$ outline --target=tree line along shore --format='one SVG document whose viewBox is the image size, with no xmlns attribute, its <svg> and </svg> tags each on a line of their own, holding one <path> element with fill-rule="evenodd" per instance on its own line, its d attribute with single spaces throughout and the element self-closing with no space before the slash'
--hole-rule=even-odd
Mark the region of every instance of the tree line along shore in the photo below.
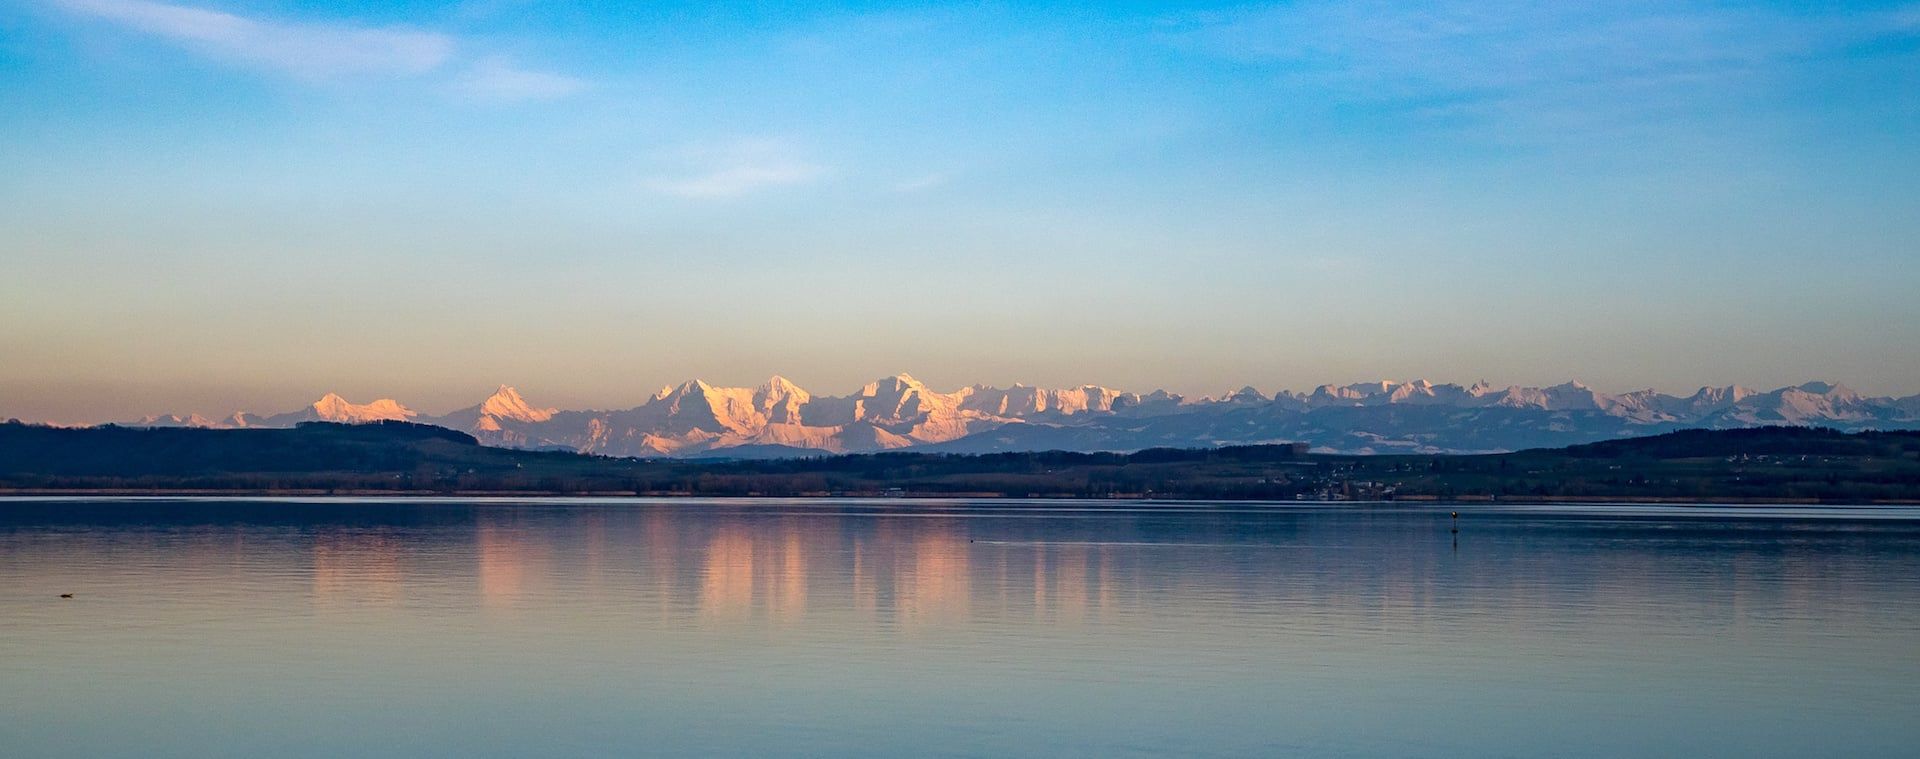
<svg viewBox="0 0 1920 759">
<path fill-rule="evenodd" d="M 9 422 L 0 425 L 0 491 L 14 494 L 333 495 L 600 495 L 818 497 L 889 496 L 1188 499 L 1209 500 L 1456 500 L 1920 503 L 1920 432 L 1845 432 L 1796 427 L 1685 431 L 1561 448 L 1478 455 L 1332 455 L 1311 453 L 1298 445 L 1262 445 L 1108 453 L 1040 452 L 977 454 L 885 453 L 752 459 L 643 459 L 486 447 L 465 433 L 412 423 L 306 424 L 291 429 L 61 428 Z"/>
</svg>

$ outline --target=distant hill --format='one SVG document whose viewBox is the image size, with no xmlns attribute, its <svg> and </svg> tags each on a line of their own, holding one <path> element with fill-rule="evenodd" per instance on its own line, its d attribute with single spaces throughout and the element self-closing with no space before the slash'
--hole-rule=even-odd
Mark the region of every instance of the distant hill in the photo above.
<svg viewBox="0 0 1920 759">
<path fill-rule="evenodd" d="M 118 427 L 60 428 L 16 423 L 0 424 L 0 484 L 16 488 L 246 489 L 319 488 L 398 490 L 441 487 L 464 478 L 518 488 L 536 488 L 541 478 L 590 477 L 605 460 L 571 453 L 543 453 L 484 447 L 470 434 L 429 425 L 386 421 L 363 424 L 303 423 L 292 428 L 227 429 Z"/>
<path fill-rule="evenodd" d="M 411 468 L 423 460 L 481 449 L 469 434 L 427 425 L 389 422 L 360 425 L 317 424 L 288 429 L 141 429 L 110 426 L 87 429 L 70 429 L 17 424 L 0 425 L 0 470 L 8 474 L 150 476 L 193 476 L 224 472 L 394 471 Z"/>
<path fill-rule="evenodd" d="M 1764 392 L 1739 386 L 1707 387 L 1679 397 L 1646 390 L 1611 395 L 1574 381 L 1548 387 L 1436 384 L 1427 381 L 1362 383 L 1269 395 L 1253 387 L 1196 399 L 1158 390 L 1144 394 L 1091 385 L 1059 389 L 974 385 L 943 393 L 904 373 L 874 381 L 844 396 L 816 395 L 777 375 L 754 387 L 719 387 L 697 380 L 661 389 L 635 407 L 602 410 L 566 410 L 536 406 L 508 385 L 470 406 L 435 417 L 388 398 L 355 404 L 331 392 L 303 409 L 271 414 L 238 413 L 218 418 L 189 415 L 151 416 L 128 426 L 245 428 L 288 427 L 305 422 L 412 421 L 463 430 L 487 445 L 625 456 L 739 459 L 905 450 L 959 453 L 1056 450 L 1130 451 L 1153 447 L 1210 447 L 1299 441 L 1329 453 L 1386 454 L 1484 453 L 1571 445 L 1692 428 L 1729 429 L 1776 425 L 1821 426 L 1849 431 L 1920 428 L 1920 398 L 1867 397 L 1842 385 L 1814 382 Z"/>
<path fill-rule="evenodd" d="M 308 423 L 289 429 L 208 429 L 60 428 L 14 423 L 0 424 L 0 490 L 46 492 L 406 492 L 601 493 L 777 496 L 870 494 L 1237 499 L 1556 498 L 1920 501 L 1920 432 L 1849 432 L 1793 427 L 1688 431 L 1560 448 L 1485 455 L 1338 455 L 1309 453 L 1305 444 L 1149 449 L 1130 453 L 1016 452 L 961 454 L 903 452 L 797 457 L 748 447 L 738 459 L 636 459 L 487 447 L 461 432 L 403 421 L 362 424 Z"/>
<path fill-rule="evenodd" d="M 1568 499 L 1781 500 L 1860 502 L 1877 500 L 1920 502 L 1920 431 L 1847 432 L 1829 429 L 1778 426 L 1748 429 L 1679 431 L 1653 436 L 1488 456 L 1350 458 L 1349 479 L 1378 481 L 1396 497 L 1419 495 L 1447 498 L 1485 495 L 1515 499 L 1540 498 Z"/>
<path fill-rule="evenodd" d="M 1883 458 L 1893 462 L 1913 458 L 1920 449 L 1920 432 L 1910 431 L 1842 433 L 1830 428 L 1769 427 L 1723 430 L 1683 430 L 1654 436 L 1606 441 L 1557 449 L 1522 452 L 1527 454 L 1585 458 L 1645 458 L 1665 460 L 1731 456 L 1799 456 Z"/>
</svg>

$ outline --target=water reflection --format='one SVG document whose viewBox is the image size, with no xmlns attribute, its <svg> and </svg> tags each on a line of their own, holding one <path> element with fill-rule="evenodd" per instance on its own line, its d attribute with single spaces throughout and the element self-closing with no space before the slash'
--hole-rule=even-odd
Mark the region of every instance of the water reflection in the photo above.
<svg viewBox="0 0 1920 759">
<path fill-rule="evenodd" d="M 851 613 L 860 619 L 886 621 L 909 627 L 931 621 L 963 619 L 971 607 L 970 553 L 967 539 L 954 521 L 890 520 L 865 529 L 821 530 L 822 520 L 790 515 L 777 521 L 727 517 L 663 545 L 651 540 L 649 570 L 662 578 L 686 578 L 673 564 L 685 558 L 679 547 L 692 543 L 699 558 L 698 589 L 670 582 L 658 588 L 670 596 L 695 598 L 699 616 L 712 621 L 797 623 L 808 617 L 815 582 L 845 588 L 825 592 L 825 614 Z M 816 567 L 825 577 L 815 577 Z"/>
<path fill-rule="evenodd" d="M 394 537 L 383 533 L 360 530 L 320 531 L 313 541 L 312 591 L 316 601 L 323 604 L 340 603 L 367 603 L 392 606 L 399 603 L 405 595 L 406 573 L 403 563 L 406 548 Z"/>
<path fill-rule="evenodd" d="M 758 547 L 751 536 L 740 530 L 723 527 L 707 542 L 705 564 L 700 596 L 700 610 L 705 616 L 729 619 L 743 619 L 752 615 L 756 593 L 755 561 Z"/>
<path fill-rule="evenodd" d="M 1468 511 L 1453 536 L 1442 512 L 1385 508 L 1290 508 L 914 502 L 889 505 L 762 502 L 524 503 L 290 502 L 9 502 L 0 511 L 0 699 L 17 718 L 0 721 L 0 743 L 16 754 L 350 754 L 360 738 L 400 754 L 420 735 L 471 754 L 550 754 L 556 730 L 589 736 L 580 747 L 672 754 L 927 754 L 924 739 L 961 754 L 1725 755 L 1899 755 L 1920 738 L 1909 708 L 1920 696 L 1920 513 L 1774 518 L 1696 511 Z M 211 708 L 232 716 L 234 745 L 209 746 L 167 729 Z M 279 695 L 287 686 L 306 694 L 299 709 Z M 376 706 L 403 700 L 425 718 Z"/>
<path fill-rule="evenodd" d="M 713 624 L 796 624 L 816 616 L 865 620 L 901 630 L 1017 617 L 1057 625 L 1122 620 L 1173 604 L 1203 610 L 1320 608 L 1371 626 L 1474 609 L 1540 616 L 1568 625 L 1589 610 L 1625 603 L 1658 606 L 1693 622 L 1739 626 L 1759 607 L 1786 618 L 1861 619 L 1862 609 L 1830 604 L 1835 591 L 1887 583 L 1858 561 L 1833 561 L 1834 552 L 1888 550 L 1885 524 L 1868 531 L 1842 523 L 1807 528 L 1769 524 L 1708 523 L 1638 524 L 1514 517 L 1482 519 L 1459 541 L 1427 519 L 1364 513 L 1123 515 L 1096 521 L 1051 514 L 956 515 L 918 512 L 849 515 L 832 511 L 759 514 L 723 509 L 694 518 L 668 507 L 571 511 L 491 507 L 468 511 L 468 530 L 440 529 L 403 538 L 376 528 L 313 530 L 313 595 L 391 604 L 406 595 L 408 559 L 468 553 L 480 600 L 488 607 L 510 608 L 569 583 L 579 591 L 616 593 Z M 236 533 L 204 532 L 166 547 L 184 557 L 248 550 Z M 1549 543 L 1557 552 L 1545 556 L 1528 549 Z"/>
<path fill-rule="evenodd" d="M 538 533 L 532 533 L 508 524 L 498 524 L 488 518 L 480 522 L 475 532 L 476 571 L 480 595 L 489 606 L 509 607 L 520 601 L 529 590 L 528 584 L 544 578 L 543 563 L 548 549 Z"/>
</svg>

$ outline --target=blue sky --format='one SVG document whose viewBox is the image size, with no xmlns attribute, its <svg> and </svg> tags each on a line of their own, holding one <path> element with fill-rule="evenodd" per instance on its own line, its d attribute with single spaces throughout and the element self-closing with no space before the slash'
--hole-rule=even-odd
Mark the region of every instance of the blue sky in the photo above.
<svg viewBox="0 0 1920 759">
<path fill-rule="evenodd" d="M 154 2 L 146 0 L 0 1 L 0 355 L 0 415 L 81 420 L 160 410 L 278 409 L 330 390 L 450 409 L 507 381 L 545 404 L 620 407 L 687 376 L 740 384 L 778 372 L 827 393 L 905 369 L 937 385 L 1097 383 L 1198 393 L 1386 378 L 1545 383 L 1576 377 L 1609 390 L 1840 380 L 1878 394 L 1920 390 L 1920 5 L 1909 3 L 1425 3 L 853 5 L 477 2 Z"/>
</svg>

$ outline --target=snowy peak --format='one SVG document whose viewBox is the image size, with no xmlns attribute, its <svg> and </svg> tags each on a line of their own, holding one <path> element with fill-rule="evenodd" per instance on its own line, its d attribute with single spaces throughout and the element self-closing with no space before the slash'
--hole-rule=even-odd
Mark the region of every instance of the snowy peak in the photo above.
<svg viewBox="0 0 1920 759">
<path fill-rule="evenodd" d="M 1688 399 L 1691 404 L 1698 406 L 1722 406 L 1738 402 L 1757 394 L 1757 391 L 1738 385 L 1732 385 L 1723 387 L 1703 386 Z"/>
<path fill-rule="evenodd" d="M 135 421 L 127 423 L 122 426 L 153 428 L 164 427 L 211 427 L 220 426 L 220 423 L 206 418 L 199 414 L 195 413 L 186 415 L 173 414 L 159 415 L 150 415 Z"/>
<path fill-rule="evenodd" d="M 364 423 L 378 421 L 407 421 L 419 414 L 392 399 L 379 399 L 367 404 L 355 404 L 334 393 L 328 393 L 309 406 L 309 412 L 314 420 L 343 423 Z"/>
<path fill-rule="evenodd" d="M 754 391 L 753 402 L 755 409 L 764 419 L 763 424 L 800 424 L 802 420 L 802 410 L 812 399 L 811 394 L 783 377 L 776 375 Z"/>
<path fill-rule="evenodd" d="M 1708 426 L 1724 427 L 1763 424 L 1785 424 L 1794 425 L 1827 424 L 1857 425 L 1870 423 L 1883 418 L 1897 422 L 1901 417 L 1896 403 L 1890 399 L 1869 399 L 1848 387 L 1824 382 L 1810 382 L 1765 393 L 1751 393 L 1734 402 L 1725 404 L 1701 421 Z"/>
<path fill-rule="evenodd" d="M 1330 384 L 1324 384 L 1315 388 L 1307 398 L 1311 401 L 1325 403 L 1339 401 L 1357 401 L 1367 397 L 1362 387 L 1347 386 L 1343 387 Z"/>
<path fill-rule="evenodd" d="M 749 436 L 758 434 L 770 425 L 802 425 L 804 411 L 813 400 L 812 395 L 787 379 L 776 375 L 756 387 L 718 387 L 696 378 L 677 386 L 664 388 L 641 407 L 626 412 L 641 423 L 657 425 L 656 432 L 663 436 L 659 445 L 672 444 L 671 436 L 687 436 L 697 430 L 705 434 Z"/>
<path fill-rule="evenodd" d="M 901 373 L 866 384 L 861 390 L 859 395 L 870 398 L 885 397 L 902 397 L 910 393 L 923 392 L 927 390 L 926 386 L 908 374 Z"/>
<path fill-rule="evenodd" d="M 717 388 L 697 378 L 664 392 L 637 411 L 642 411 L 665 422 L 664 431 L 676 434 L 686 434 L 698 429 L 713 434 L 746 434 L 765 424 L 764 414 L 756 409 L 753 390 L 749 388 Z"/>
<path fill-rule="evenodd" d="M 961 389 L 952 395 L 959 400 L 961 410 L 984 415 L 1022 418 L 1040 415 L 1072 416 L 1081 414 L 1110 412 L 1118 405 L 1126 405 L 1129 394 L 1097 385 L 1084 385 L 1073 388 L 1050 390 L 1016 383 L 1011 387 L 1003 389 L 982 385 L 976 385 Z"/>
<path fill-rule="evenodd" d="M 1548 387 L 1438 384 L 1423 379 L 1322 385 L 1309 394 L 1280 391 L 1270 396 L 1251 386 L 1214 398 L 1191 399 L 1161 390 L 1142 395 L 1089 384 L 1060 389 L 1015 384 L 1005 388 L 977 385 L 941 393 L 906 373 L 875 380 L 846 395 L 818 396 L 777 375 L 751 387 L 719 387 L 697 379 L 664 388 L 636 407 L 604 411 L 560 411 L 533 406 L 511 386 L 503 385 L 476 406 L 429 418 L 389 398 L 358 405 L 333 392 L 297 411 L 269 416 L 238 413 L 222 419 L 188 415 L 146 417 L 129 426 L 286 427 L 314 420 L 354 423 L 390 420 L 420 421 L 469 432 L 488 445 L 528 448 L 563 448 L 610 455 L 724 455 L 726 449 L 745 446 L 833 452 L 855 452 L 952 443 L 941 450 L 1034 450 L 1009 446 L 1051 446 L 1079 450 L 1126 450 L 1144 447 L 1304 441 L 1335 451 L 1483 451 L 1570 444 L 1692 427 L 1746 427 L 1775 424 L 1828 426 L 1847 430 L 1920 428 L 1920 396 L 1901 399 L 1866 397 L 1840 384 L 1812 382 L 1762 392 L 1736 385 L 1702 388 L 1685 397 L 1645 389 L 1610 395 L 1573 380 Z"/>
<path fill-rule="evenodd" d="M 1083 385 L 1077 388 L 1053 391 L 1052 409 L 1062 414 L 1096 413 L 1109 412 L 1126 394 L 1114 389 L 1095 385 Z"/>
<path fill-rule="evenodd" d="M 783 376 L 773 375 L 759 388 L 764 392 L 770 395 L 785 396 L 809 396 L 809 393 Z"/>
<path fill-rule="evenodd" d="M 1234 403 L 1265 403 L 1271 399 L 1255 387 L 1248 385 L 1228 394 L 1223 398 L 1223 402 Z"/>
<path fill-rule="evenodd" d="M 703 396 L 714 388 L 702 380 L 696 378 L 687 381 L 676 387 L 671 388 L 667 392 L 669 397 L 682 397 Z"/>
<path fill-rule="evenodd" d="M 1605 408 L 1616 402 L 1613 397 L 1598 392 L 1575 379 L 1567 382 L 1544 389 L 1543 393 L 1551 410 L 1588 409 L 1598 409 Z"/>
<path fill-rule="evenodd" d="M 1344 386 L 1323 385 L 1298 399 L 1311 407 L 1350 405 L 1426 404 L 1449 401 L 1460 401 L 1469 397 L 1469 392 L 1457 385 L 1436 385 L 1424 378 L 1405 382 L 1386 380 L 1368 383 L 1356 383 Z"/>
<path fill-rule="evenodd" d="M 534 407 L 527 403 L 515 388 L 502 384 L 497 391 L 480 404 L 478 413 L 497 419 L 508 419 L 521 422 L 536 423 L 549 420 L 559 410 L 550 408 L 543 409 Z"/>
<path fill-rule="evenodd" d="M 936 394 L 910 375 L 902 373 L 867 384 L 856 396 L 856 419 L 911 419 L 934 413 L 956 410 L 960 404 L 958 394 Z"/>
<path fill-rule="evenodd" d="M 1861 394 L 1844 384 L 1840 384 L 1816 381 L 1799 385 L 1797 389 L 1806 393 L 1823 397 L 1832 403 L 1849 404 L 1859 403 L 1865 400 Z"/>
</svg>

